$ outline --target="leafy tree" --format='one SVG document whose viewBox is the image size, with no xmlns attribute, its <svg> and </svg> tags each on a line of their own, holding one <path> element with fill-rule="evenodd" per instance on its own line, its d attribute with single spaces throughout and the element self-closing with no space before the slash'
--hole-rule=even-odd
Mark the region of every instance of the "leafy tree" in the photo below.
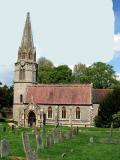
<svg viewBox="0 0 120 160">
<path fill-rule="evenodd" d="M 94 63 L 90 66 L 87 68 L 86 69 L 83 75 L 81 76 L 80 77 L 80 83 L 93 83 L 94 88 L 109 88 L 116 84 L 120 83 L 116 80 L 115 71 L 114 71 L 112 66 L 108 64 L 101 62 L 97 62 L 95 63 Z"/>
<path fill-rule="evenodd" d="M 90 71 L 89 73 L 91 74 L 91 81 L 93 84 L 95 88 L 108 88 L 112 86 L 112 84 L 117 83 L 115 73 L 115 71 L 114 71 L 112 66 L 108 64 L 100 62 L 96 62 L 98 63 L 95 63 L 91 66 L 89 67 Z"/>
<path fill-rule="evenodd" d="M 54 69 L 50 76 L 51 78 L 51 82 L 55 84 L 60 83 L 58 84 L 62 83 L 60 84 L 71 83 L 73 81 L 72 70 L 66 65 L 61 65 L 59 66 L 54 68 Z"/>
<path fill-rule="evenodd" d="M 2 87 L 0 87 L 0 109 L 5 108 L 3 107 L 7 108 L 12 107 L 13 103 L 13 87 L 11 87 L 13 86 L 9 87 L 5 85 Z"/>
<path fill-rule="evenodd" d="M 61 65 L 57 67 L 52 67 L 45 65 L 41 67 L 38 70 L 38 81 L 39 83 L 50 84 L 54 84 L 67 83 L 71 83 L 73 79 L 72 72 L 72 70 L 66 65 Z"/>
<path fill-rule="evenodd" d="M 73 71 L 74 81 L 76 82 L 80 82 L 80 78 L 84 75 L 85 75 L 85 72 L 87 68 L 85 64 L 79 63 L 75 65 L 74 66 Z"/>
<path fill-rule="evenodd" d="M 51 75 L 54 69 L 49 66 L 45 65 L 43 66 L 41 66 L 38 70 L 38 78 L 37 76 L 38 83 L 48 84 L 51 83 Z"/>
<path fill-rule="evenodd" d="M 113 127 L 117 128 L 120 127 L 120 111 L 118 111 L 116 115 L 115 113 L 112 117 L 113 117 Z"/>
<path fill-rule="evenodd" d="M 38 63 L 38 70 L 37 79 L 38 83 L 42 83 L 46 84 L 49 83 L 47 84 L 51 83 L 50 76 L 50 75 L 53 70 L 54 66 L 52 62 L 52 61 L 49 60 L 44 57 L 40 57 L 42 58 L 39 58 Z"/>
<path fill-rule="evenodd" d="M 54 67 L 53 63 L 51 63 L 53 62 L 44 57 L 42 57 L 38 59 L 38 68 L 40 68 L 44 66 L 47 66 L 52 68 L 53 67 Z"/>
<path fill-rule="evenodd" d="M 111 123 L 113 120 L 113 115 L 117 113 L 119 110 L 120 112 L 120 86 L 119 88 L 115 88 L 109 95 L 108 93 L 108 97 L 107 95 L 104 100 L 101 102 L 98 114 L 98 116 L 96 116 L 95 121 L 95 125 L 98 127 L 110 127 Z"/>
</svg>

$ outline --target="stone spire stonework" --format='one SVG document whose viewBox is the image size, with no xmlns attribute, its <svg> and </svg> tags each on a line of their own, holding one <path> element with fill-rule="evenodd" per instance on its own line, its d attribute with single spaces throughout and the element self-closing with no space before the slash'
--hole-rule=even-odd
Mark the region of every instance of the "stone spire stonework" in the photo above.
<svg viewBox="0 0 120 160">
<path fill-rule="evenodd" d="M 24 49 L 33 48 L 34 47 L 33 40 L 32 32 L 31 25 L 30 17 L 30 13 L 28 11 L 27 16 L 24 29 L 23 35 L 21 43 L 21 48 L 26 48 Z"/>
<path fill-rule="evenodd" d="M 31 60 L 36 61 L 36 52 L 34 46 L 32 32 L 30 17 L 30 13 L 28 11 L 27 15 L 24 29 L 22 38 L 21 45 L 19 48 L 18 55 L 18 60 L 24 59 L 27 60 Z"/>
</svg>

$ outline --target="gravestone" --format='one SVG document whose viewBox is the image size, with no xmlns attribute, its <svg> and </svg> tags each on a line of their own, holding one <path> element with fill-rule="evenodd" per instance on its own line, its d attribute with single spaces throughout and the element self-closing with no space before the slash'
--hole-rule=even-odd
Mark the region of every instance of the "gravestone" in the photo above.
<svg viewBox="0 0 120 160">
<path fill-rule="evenodd" d="M 42 149 L 44 149 L 43 143 L 42 139 L 40 135 L 36 135 L 36 140 L 37 146 L 37 150 Z"/>
<path fill-rule="evenodd" d="M 46 147 L 49 147 L 51 144 L 51 135 L 49 133 L 48 136 L 46 138 Z"/>
<path fill-rule="evenodd" d="M 58 144 L 60 141 L 59 136 L 59 132 L 57 130 L 53 132 L 54 142 L 54 144 Z"/>
<path fill-rule="evenodd" d="M 79 127 L 77 127 L 76 130 L 76 134 L 79 135 Z"/>
<path fill-rule="evenodd" d="M 38 128 L 35 126 L 33 126 L 34 134 L 37 135 L 38 133 Z"/>
<path fill-rule="evenodd" d="M 70 137 L 69 131 L 65 133 L 65 138 L 67 139 L 71 138 Z"/>
<path fill-rule="evenodd" d="M 1 158 L 6 158 L 8 155 L 8 142 L 4 139 L 2 140 L 1 141 L 0 146 Z"/>
<path fill-rule="evenodd" d="M 65 133 L 63 132 L 61 132 L 62 140 L 66 139 L 65 138 Z"/>
<path fill-rule="evenodd" d="M 3 132 L 6 132 L 6 127 L 4 126 L 3 128 Z"/>
<path fill-rule="evenodd" d="M 27 160 L 37 160 L 37 156 L 35 151 L 32 151 L 30 144 L 29 136 L 28 133 L 24 132 L 22 134 L 22 138 L 24 149 L 26 156 Z"/>
<path fill-rule="evenodd" d="M 13 133 L 14 131 L 15 133 L 15 126 L 13 124 L 11 128 Z"/>
<path fill-rule="evenodd" d="M 59 137 L 61 143 L 63 141 L 62 132 L 60 130 Z"/>
<path fill-rule="evenodd" d="M 90 137 L 89 142 L 91 143 L 95 142 L 94 141 L 93 137 Z"/>
</svg>

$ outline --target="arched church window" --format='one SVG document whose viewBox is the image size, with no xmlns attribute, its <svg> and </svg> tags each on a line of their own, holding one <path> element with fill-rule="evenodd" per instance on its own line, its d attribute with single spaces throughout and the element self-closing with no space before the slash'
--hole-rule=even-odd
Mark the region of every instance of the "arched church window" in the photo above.
<svg viewBox="0 0 120 160">
<path fill-rule="evenodd" d="M 76 119 L 80 119 L 80 108 L 78 106 L 76 109 Z"/>
<path fill-rule="evenodd" d="M 31 53 L 28 54 L 29 57 L 27 58 L 31 59 Z"/>
<path fill-rule="evenodd" d="M 66 118 L 66 108 L 64 107 L 62 107 L 62 118 Z"/>
<path fill-rule="evenodd" d="M 25 80 L 25 69 L 20 68 L 19 77 L 20 80 Z"/>
<path fill-rule="evenodd" d="M 48 118 L 52 118 L 52 107 L 48 107 Z"/>
<path fill-rule="evenodd" d="M 23 75 L 23 80 L 25 80 L 25 69 L 23 69 L 23 74 L 22 77 Z"/>
<path fill-rule="evenodd" d="M 22 53 L 22 57 L 20 58 L 25 59 L 25 53 Z"/>
<path fill-rule="evenodd" d="M 23 101 L 23 96 L 24 95 L 20 94 L 20 103 L 24 102 Z"/>
</svg>

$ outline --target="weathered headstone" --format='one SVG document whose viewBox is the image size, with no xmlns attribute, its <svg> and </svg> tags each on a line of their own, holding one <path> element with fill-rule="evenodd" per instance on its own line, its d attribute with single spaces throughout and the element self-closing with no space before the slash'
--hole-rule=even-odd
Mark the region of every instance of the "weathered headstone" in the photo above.
<svg viewBox="0 0 120 160">
<path fill-rule="evenodd" d="M 6 127 L 4 126 L 3 128 L 3 132 L 6 132 Z"/>
<path fill-rule="evenodd" d="M 90 137 L 89 142 L 91 143 L 95 142 L 94 141 L 93 137 Z"/>
<path fill-rule="evenodd" d="M 4 140 L 1 140 L 0 146 L 1 158 L 6 158 L 8 155 L 8 144 L 7 140 L 3 139 Z"/>
<path fill-rule="evenodd" d="M 112 137 L 112 135 L 113 123 L 111 123 L 110 132 L 110 137 Z"/>
<path fill-rule="evenodd" d="M 76 134 L 79 135 L 79 127 L 77 127 L 76 130 Z"/>
<path fill-rule="evenodd" d="M 15 133 L 15 126 L 13 124 L 11 128 L 13 133 L 14 131 Z"/>
<path fill-rule="evenodd" d="M 44 149 L 43 143 L 42 139 L 40 135 L 36 135 L 36 140 L 37 146 L 37 150 L 42 149 Z"/>
<path fill-rule="evenodd" d="M 22 137 L 24 149 L 26 156 L 27 160 L 36 160 L 37 159 L 37 155 L 35 151 L 32 151 L 30 144 L 29 136 L 28 133 L 24 132 L 22 133 Z"/>
<path fill-rule="evenodd" d="M 48 136 L 46 138 L 46 147 L 50 147 L 51 143 L 51 135 L 49 133 Z"/>
<path fill-rule="evenodd" d="M 34 134 L 37 135 L 38 133 L 38 128 L 35 126 L 33 126 Z"/>
</svg>

